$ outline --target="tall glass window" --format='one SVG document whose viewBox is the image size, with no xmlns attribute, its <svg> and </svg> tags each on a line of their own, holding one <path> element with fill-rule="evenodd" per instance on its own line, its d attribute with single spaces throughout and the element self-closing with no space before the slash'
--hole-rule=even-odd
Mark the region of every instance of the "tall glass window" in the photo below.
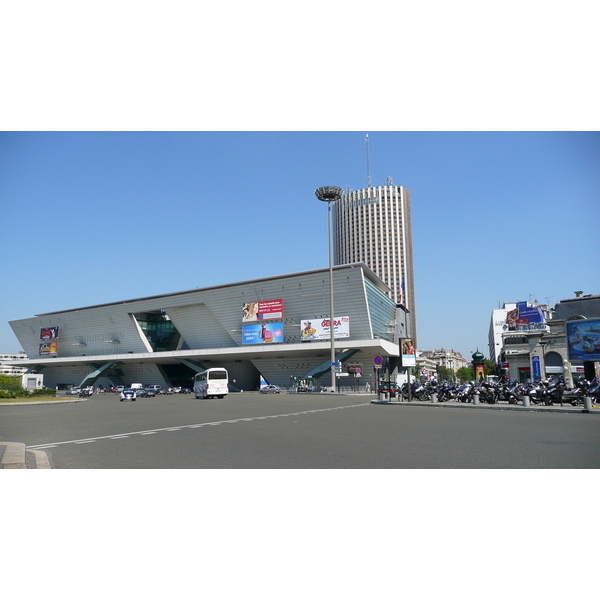
<svg viewBox="0 0 600 600">
<path fill-rule="evenodd" d="M 162 310 L 139 313 L 133 315 L 146 337 L 152 348 L 156 352 L 177 350 L 181 339 L 181 335 L 170 320 L 167 314 Z"/>
<path fill-rule="evenodd" d="M 396 305 L 388 296 L 381 291 L 369 280 L 365 278 L 365 284 L 373 334 L 375 336 L 394 343 L 394 336 L 396 313 Z"/>
</svg>

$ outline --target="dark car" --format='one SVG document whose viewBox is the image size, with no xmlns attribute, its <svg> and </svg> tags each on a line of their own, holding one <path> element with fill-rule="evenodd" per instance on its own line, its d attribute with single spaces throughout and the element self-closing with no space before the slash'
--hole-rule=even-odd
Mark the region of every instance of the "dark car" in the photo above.
<svg viewBox="0 0 600 600">
<path fill-rule="evenodd" d="M 124 388 L 121 392 L 120 397 L 120 401 L 124 401 L 126 399 L 133 401 L 137 400 L 136 399 L 136 390 L 131 388 Z"/>
<path fill-rule="evenodd" d="M 136 393 L 137 397 L 147 397 L 148 395 L 147 390 L 143 388 L 138 388 L 137 390 L 136 388 Z"/>
<path fill-rule="evenodd" d="M 155 397 L 156 395 L 156 393 L 154 389 L 152 388 L 146 388 L 145 391 L 145 396 L 148 397 Z"/>
</svg>

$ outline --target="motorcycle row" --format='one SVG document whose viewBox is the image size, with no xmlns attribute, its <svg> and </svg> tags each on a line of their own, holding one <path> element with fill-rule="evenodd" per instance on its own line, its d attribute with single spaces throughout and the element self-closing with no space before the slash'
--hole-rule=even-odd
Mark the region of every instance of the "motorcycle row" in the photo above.
<svg viewBox="0 0 600 600">
<path fill-rule="evenodd" d="M 495 404 L 501 402 L 507 402 L 511 404 L 523 404 L 526 396 L 532 404 L 551 406 L 559 403 L 561 407 L 566 403 L 576 406 L 583 405 L 585 396 L 590 397 L 594 405 L 600 405 L 600 385 L 598 376 L 590 382 L 583 380 L 578 381 L 575 388 L 567 388 L 563 378 L 559 376 L 552 376 L 551 378 L 534 382 L 520 383 L 512 380 L 493 382 L 481 381 L 460 383 L 428 381 L 424 383 L 416 381 L 411 384 L 410 400 L 423 401 L 432 401 L 435 393 L 438 402 L 457 401 L 465 403 L 473 402 L 476 394 L 481 403 Z M 404 400 L 409 400 L 408 385 L 406 382 L 396 393 Z"/>
</svg>

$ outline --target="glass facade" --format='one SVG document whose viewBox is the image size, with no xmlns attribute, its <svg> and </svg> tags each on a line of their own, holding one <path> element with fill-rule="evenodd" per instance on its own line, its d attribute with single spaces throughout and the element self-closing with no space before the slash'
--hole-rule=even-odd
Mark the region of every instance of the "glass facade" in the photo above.
<svg viewBox="0 0 600 600">
<path fill-rule="evenodd" d="M 151 346 L 154 352 L 178 350 L 181 339 L 181 336 L 163 309 L 157 311 L 138 313 L 133 315 Z"/>
<path fill-rule="evenodd" d="M 366 278 L 364 278 L 370 317 L 374 336 L 394 343 L 394 338 L 396 315 L 396 304 L 385 294 L 381 291 L 370 281 Z"/>
</svg>

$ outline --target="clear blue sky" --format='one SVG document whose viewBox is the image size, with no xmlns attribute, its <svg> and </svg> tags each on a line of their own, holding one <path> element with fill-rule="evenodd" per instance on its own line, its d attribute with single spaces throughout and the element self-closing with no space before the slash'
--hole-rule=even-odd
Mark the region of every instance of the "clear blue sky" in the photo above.
<svg viewBox="0 0 600 600">
<path fill-rule="evenodd" d="M 362 188 L 367 183 L 365 133 L 369 133 L 372 184 L 383 185 L 387 176 L 410 189 L 419 349 L 454 348 L 467 358 L 477 347 L 488 356 L 487 337 L 491 311 L 501 302 L 536 299 L 554 304 L 577 290 L 600 294 L 598 273 L 600 200 L 600 134 L 580 132 L 346 132 L 208 132 L 200 133 L 10 132 L 0 133 L 0 204 L 2 209 L 0 328 L 0 352 L 16 352 L 21 348 L 7 322 L 41 313 L 326 267 L 328 263 L 326 205 L 314 198 L 314 189 L 323 185 Z"/>
</svg>

